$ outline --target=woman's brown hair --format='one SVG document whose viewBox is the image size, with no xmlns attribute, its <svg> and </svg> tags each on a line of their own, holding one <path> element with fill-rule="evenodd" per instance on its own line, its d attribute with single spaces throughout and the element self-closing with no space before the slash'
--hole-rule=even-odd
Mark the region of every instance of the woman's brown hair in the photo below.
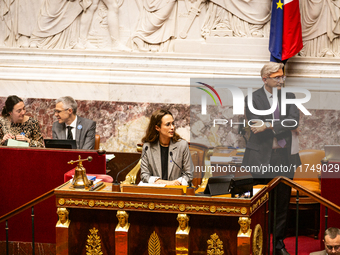
<svg viewBox="0 0 340 255">
<path fill-rule="evenodd" d="M 23 101 L 22 99 L 15 95 L 11 95 L 10 97 L 9 95 L 5 102 L 5 105 L 2 110 L 2 114 L 0 114 L 4 117 L 6 117 L 10 116 L 10 112 L 12 112 L 15 105 Z"/>
<path fill-rule="evenodd" d="M 162 109 L 154 111 L 151 117 L 149 125 L 146 131 L 146 135 L 142 138 L 142 142 L 145 143 L 147 142 L 152 143 L 157 142 L 159 138 L 159 133 L 156 129 L 155 126 L 161 127 L 162 122 L 162 118 L 166 115 L 170 115 L 173 117 L 172 113 L 170 111 L 163 109 Z M 178 140 L 183 139 L 175 132 L 173 137 L 172 138 L 173 142 L 177 142 Z"/>
</svg>

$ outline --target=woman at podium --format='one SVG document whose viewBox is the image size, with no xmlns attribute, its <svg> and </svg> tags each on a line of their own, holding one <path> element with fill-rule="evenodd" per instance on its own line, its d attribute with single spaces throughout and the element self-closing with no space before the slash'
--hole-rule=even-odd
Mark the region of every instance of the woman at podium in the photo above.
<svg viewBox="0 0 340 255">
<path fill-rule="evenodd" d="M 187 142 L 183 139 L 175 132 L 175 128 L 173 116 L 171 112 L 167 110 L 162 109 L 154 112 L 151 117 L 145 136 L 142 140 L 143 144 L 143 148 L 141 166 L 141 180 L 146 183 L 153 183 L 171 185 L 188 185 L 188 182 L 192 180 L 193 172 L 193 166 L 191 156 Z"/>
<path fill-rule="evenodd" d="M 44 144 L 39 125 L 38 121 L 30 117 L 25 115 L 26 111 L 25 105 L 22 99 L 14 95 L 8 97 L 2 110 L 2 115 L 0 118 L 0 139 L 1 145 L 7 145 L 10 140 L 11 139 L 22 142 L 26 142 L 29 146 L 34 147 L 43 147 Z"/>
</svg>

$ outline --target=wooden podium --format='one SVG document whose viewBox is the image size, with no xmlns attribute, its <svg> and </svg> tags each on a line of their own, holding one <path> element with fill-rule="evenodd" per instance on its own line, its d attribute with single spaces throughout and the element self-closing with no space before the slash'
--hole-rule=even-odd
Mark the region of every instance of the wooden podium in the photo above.
<svg viewBox="0 0 340 255">
<path fill-rule="evenodd" d="M 58 254 L 84 254 L 95 251 L 98 252 L 89 254 L 116 254 L 117 246 L 127 247 L 126 251 L 117 253 L 134 255 L 165 254 L 226 254 L 239 255 L 260 254 L 260 249 L 264 252 L 267 247 L 267 203 L 269 195 L 266 187 L 262 188 L 252 199 L 221 197 L 210 197 L 179 195 L 149 194 L 126 192 L 111 192 L 111 184 L 107 183 L 105 187 L 98 191 L 79 191 L 70 189 L 70 184 L 66 184 L 55 190 L 57 208 L 65 208 L 69 211 L 68 242 L 56 242 Z M 176 232 L 178 240 L 181 228 L 190 230 L 186 248 L 176 246 Z M 120 226 L 128 225 L 125 235 L 124 231 L 118 233 L 116 229 Z M 240 223 L 241 217 L 249 223 L 248 228 Z M 243 231 L 252 234 L 239 237 L 239 232 Z M 117 215 L 128 215 L 124 220 Z M 56 232 L 66 230 L 57 227 Z M 179 221 L 182 216 L 188 221 Z"/>
</svg>

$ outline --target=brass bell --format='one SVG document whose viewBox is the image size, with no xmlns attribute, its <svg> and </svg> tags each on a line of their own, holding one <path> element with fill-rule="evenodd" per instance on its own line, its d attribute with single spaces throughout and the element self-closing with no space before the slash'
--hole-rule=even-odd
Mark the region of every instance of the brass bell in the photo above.
<svg viewBox="0 0 340 255">
<path fill-rule="evenodd" d="M 86 170 L 83 166 L 82 162 L 84 161 L 88 161 L 90 162 L 92 161 L 92 157 L 90 156 L 86 159 L 81 159 L 81 157 L 79 154 L 79 160 L 73 161 L 72 159 L 69 163 L 68 161 L 68 164 L 72 164 L 78 162 L 78 164 L 76 168 L 75 167 L 75 172 L 72 183 L 73 188 L 78 189 L 83 189 L 88 188 L 94 183 L 91 181 L 89 181 L 86 175 Z"/>
</svg>

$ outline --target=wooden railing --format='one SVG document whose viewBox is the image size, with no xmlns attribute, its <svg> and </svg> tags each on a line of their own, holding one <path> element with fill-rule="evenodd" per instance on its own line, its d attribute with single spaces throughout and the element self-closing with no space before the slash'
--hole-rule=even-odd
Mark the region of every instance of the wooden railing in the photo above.
<svg viewBox="0 0 340 255">
<path fill-rule="evenodd" d="M 281 176 L 281 177 L 274 178 L 271 182 L 268 183 L 269 192 L 271 190 L 281 182 L 297 190 L 306 194 L 306 195 L 314 200 L 319 203 L 332 210 L 338 214 L 340 214 L 340 207 L 337 205 L 324 198 L 317 194 L 309 190 L 289 179 Z"/>
<path fill-rule="evenodd" d="M 326 199 L 315 193 L 298 184 L 291 180 L 285 177 L 280 176 L 280 177 L 275 178 L 268 183 L 268 191 L 270 191 L 274 189 L 279 183 L 284 183 L 284 184 L 296 189 L 297 190 L 296 201 L 296 237 L 295 254 L 298 254 L 298 234 L 299 212 L 299 192 L 302 192 L 312 199 L 326 207 L 325 217 L 326 223 L 325 225 L 327 229 L 327 223 L 328 213 L 327 208 L 331 209 L 332 210 L 338 214 L 340 214 L 340 207 Z M 270 251 L 270 226 L 268 226 L 268 251 Z M 274 245 L 275 241 L 275 222 L 274 223 L 273 242 Z M 274 201 L 276 201 L 276 191 L 274 194 Z M 270 194 L 269 208 L 271 203 L 271 198 L 272 196 Z M 275 217 L 276 213 L 274 209 L 274 221 L 275 221 L 276 216 Z M 273 255 L 275 255 L 275 250 L 273 246 Z M 270 214 L 268 218 L 268 219 L 270 223 Z"/>
<path fill-rule="evenodd" d="M 8 219 L 9 219 L 18 214 L 30 208 L 31 208 L 32 212 L 31 214 L 32 218 L 32 254 L 34 255 L 35 253 L 35 241 L 34 235 L 35 237 L 34 230 L 34 206 L 53 196 L 54 194 L 54 189 L 51 190 L 38 197 L 19 207 L 4 215 L 0 217 L 0 223 L 4 221 L 6 221 L 6 254 L 8 255 L 9 253 L 8 229 Z M 69 182 L 67 182 L 60 186 L 61 187 L 67 184 Z"/>
<path fill-rule="evenodd" d="M 40 196 L 19 207 L 4 215 L 0 217 L 0 223 L 7 220 L 16 215 L 32 207 L 49 198 L 54 195 L 54 189 L 51 190 Z"/>
</svg>

